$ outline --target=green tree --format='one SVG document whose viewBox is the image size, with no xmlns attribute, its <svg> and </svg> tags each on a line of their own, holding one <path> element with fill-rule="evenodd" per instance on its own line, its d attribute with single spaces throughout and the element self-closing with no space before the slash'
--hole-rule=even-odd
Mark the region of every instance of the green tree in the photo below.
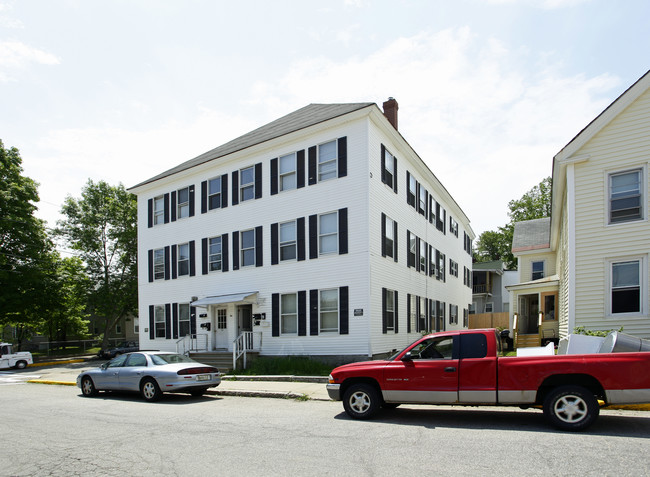
<svg viewBox="0 0 650 477">
<path fill-rule="evenodd" d="M 517 265 L 516 259 L 512 253 L 512 245 L 515 223 L 523 221 L 546 217 L 550 217 L 551 207 L 552 179 L 548 176 L 518 199 L 509 201 L 508 205 L 510 222 L 502 227 L 498 227 L 496 231 L 486 231 L 479 236 L 475 244 L 474 261 L 481 262 L 499 260 L 503 261 L 508 269 L 514 269 Z"/>
<path fill-rule="evenodd" d="M 39 317 L 34 311 L 33 304 L 41 298 L 45 268 L 50 261 L 50 256 L 53 252 L 53 245 L 47 234 L 44 222 L 34 216 L 39 199 L 36 182 L 23 175 L 22 160 L 17 148 L 6 149 L 0 140 L 0 328 L 10 324 L 16 328 L 19 347 L 38 324 Z"/>
<path fill-rule="evenodd" d="M 78 251 L 90 280 L 89 303 L 89 312 L 102 318 L 104 326 L 104 346 L 108 345 L 109 331 L 119 319 L 137 311 L 137 229 L 136 222 L 137 202 L 135 196 L 127 192 L 122 184 L 112 186 L 103 181 L 94 182 L 90 179 L 82 190 L 81 198 L 67 197 L 62 208 L 62 214 L 66 217 L 58 223 L 57 234 L 65 238 L 72 249 Z"/>
</svg>

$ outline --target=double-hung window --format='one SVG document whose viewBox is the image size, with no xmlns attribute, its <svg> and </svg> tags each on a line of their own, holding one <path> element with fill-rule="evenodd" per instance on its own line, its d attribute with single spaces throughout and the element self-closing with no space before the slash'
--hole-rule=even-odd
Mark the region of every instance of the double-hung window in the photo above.
<svg viewBox="0 0 650 477">
<path fill-rule="evenodd" d="M 609 175 L 609 223 L 619 223 L 643 219 L 643 208 L 644 198 L 642 182 L 643 176 L 641 169 L 617 173 Z"/>
<path fill-rule="evenodd" d="M 319 303 L 320 327 L 320 333 L 334 332 L 338 332 L 339 318 L 339 308 L 338 304 L 339 298 L 339 289 L 330 289 L 326 290 L 320 290 Z"/>
<path fill-rule="evenodd" d="M 282 294 L 280 299 L 281 313 L 281 334 L 298 334 L 297 301 L 297 294 L 293 293 L 294 294 Z"/>
<path fill-rule="evenodd" d="M 255 199 L 255 169 L 254 165 L 249 167 L 241 170 L 240 173 L 240 202 Z"/>
<path fill-rule="evenodd" d="M 177 270 L 178 276 L 189 275 L 189 243 L 179 244 L 177 249 L 178 255 Z"/>
<path fill-rule="evenodd" d="M 222 203 L 222 182 L 221 177 L 217 177 L 209 180 L 208 185 L 208 206 L 209 210 L 220 208 Z"/>
<path fill-rule="evenodd" d="M 611 291 L 611 314 L 632 313 L 638 313 L 642 311 L 641 302 L 641 282 L 642 260 L 629 260 L 631 261 L 615 262 L 611 262 Z"/>
<path fill-rule="evenodd" d="M 318 182 L 338 177 L 337 176 L 337 161 L 338 157 L 337 148 L 337 141 L 335 140 L 318 146 Z"/>
<path fill-rule="evenodd" d="M 543 278 L 544 278 L 544 261 L 533 261 L 532 264 L 532 280 L 537 280 Z"/>
<path fill-rule="evenodd" d="M 164 224 L 164 196 L 154 197 L 153 204 L 153 225 Z"/>
<path fill-rule="evenodd" d="M 297 256 L 297 246 L 296 233 L 297 229 L 296 224 L 296 220 L 279 224 L 280 246 L 280 261 L 291 260 L 295 260 Z"/>
<path fill-rule="evenodd" d="M 155 249 L 154 252 L 154 280 L 163 280 L 165 277 L 165 266 L 164 249 Z"/>
<path fill-rule="evenodd" d="M 388 186 L 392 188 L 394 187 L 395 173 L 394 169 L 395 161 L 394 157 L 388 150 L 384 150 L 384 183 L 388 185 Z"/>
<path fill-rule="evenodd" d="M 394 233 L 395 229 L 395 222 L 388 217 L 384 215 L 384 222 L 385 234 L 383 238 L 384 240 L 384 245 L 385 255 L 394 259 L 395 239 Z"/>
<path fill-rule="evenodd" d="M 294 189 L 297 187 L 296 157 L 296 156 L 295 152 L 279 158 L 279 167 L 280 189 L 282 191 Z"/>
<path fill-rule="evenodd" d="M 338 253 L 338 213 L 335 212 L 324 214 L 319 216 L 319 251 L 320 255 L 334 253 Z"/>
<path fill-rule="evenodd" d="M 165 338 L 166 336 L 165 307 L 161 305 L 157 305 L 154 309 L 154 318 L 155 338 Z"/>
<path fill-rule="evenodd" d="M 426 257 L 427 249 L 427 244 L 424 240 L 420 240 L 419 255 L 419 271 L 425 273 L 426 275 L 427 269 L 427 255 Z"/>
<path fill-rule="evenodd" d="M 184 218 L 189 217 L 190 211 L 189 187 L 185 187 L 177 191 L 177 201 L 178 199 L 177 208 L 177 218 L 180 219 Z"/>
<path fill-rule="evenodd" d="M 255 231 L 251 229 L 252 230 L 242 231 L 241 234 L 241 266 L 255 266 Z"/>
<path fill-rule="evenodd" d="M 412 207 L 416 207 L 416 202 L 415 204 L 416 199 L 417 189 L 417 182 L 414 176 L 413 175 L 409 175 L 408 187 L 407 202 L 408 204 L 414 206 Z"/>
<path fill-rule="evenodd" d="M 214 237 L 209 239 L 209 255 L 208 259 L 209 263 L 209 271 L 220 271 L 222 268 L 222 237 Z"/>
<path fill-rule="evenodd" d="M 427 204 L 427 194 L 428 196 L 426 189 L 421 185 L 419 189 L 419 213 L 426 216 Z"/>
<path fill-rule="evenodd" d="M 392 290 L 384 289 L 385 299 L 385 316 L 386 324 L 385 326 L 387 331 L 395 331 L 395 292 Z"/>
<path fill-rule="evenodd" d="M 190 334 L 190 304 L 178 304 L 179 322 L 179 336 L 183 337 Z"/>
</svg>

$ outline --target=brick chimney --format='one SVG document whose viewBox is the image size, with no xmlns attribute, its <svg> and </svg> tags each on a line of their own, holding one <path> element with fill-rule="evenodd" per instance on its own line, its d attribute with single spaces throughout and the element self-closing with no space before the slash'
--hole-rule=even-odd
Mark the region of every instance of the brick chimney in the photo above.
<svg viewBox="0 0 650 477">
<path fill-rule="evenodd" d="M 383 103 L 383 111 L 385 116 L 397 131 L 398 129 L 398 103 L 393 97 L 389 97 L 388 100 Z"/>
</svg>

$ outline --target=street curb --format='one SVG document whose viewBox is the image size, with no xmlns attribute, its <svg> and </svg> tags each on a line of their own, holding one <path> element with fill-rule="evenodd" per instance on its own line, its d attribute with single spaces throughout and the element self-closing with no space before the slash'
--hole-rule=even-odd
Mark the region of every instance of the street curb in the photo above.
<svg viewBox="0 0 650 477">
<path fill-rule="evenodd" d="M 69 364 L 85 362 L 87 360 L 81 359 L 73 359 L 69 360 L 60 361 L 42 362 L 38 362 L 31 364 L 30 364 L 26 367 L 38 367 L 55 365 L 64 364 Z"/>
<path fill-rule="evenodd" d="M 33 380 L 29 380 L 25 382 L 30 383 L 43 384 L 52 385 L 76 386 L 76 382 L 62 381 L 57 381 L 45 380 L 35 379 Z"/>
</svg>

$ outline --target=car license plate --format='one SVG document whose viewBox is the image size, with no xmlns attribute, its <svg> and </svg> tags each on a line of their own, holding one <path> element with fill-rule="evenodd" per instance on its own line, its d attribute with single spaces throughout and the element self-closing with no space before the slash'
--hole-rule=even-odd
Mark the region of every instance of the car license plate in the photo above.
<svg viewBox="0 0 650 477">
<path fill-rule="evenodd" d="M 200 381 L 207 381 L 211 379 L 211 375 L 207 374 L 203 374 L 201 375 L 197 375 L 197 379 Z"/>
</svg>

